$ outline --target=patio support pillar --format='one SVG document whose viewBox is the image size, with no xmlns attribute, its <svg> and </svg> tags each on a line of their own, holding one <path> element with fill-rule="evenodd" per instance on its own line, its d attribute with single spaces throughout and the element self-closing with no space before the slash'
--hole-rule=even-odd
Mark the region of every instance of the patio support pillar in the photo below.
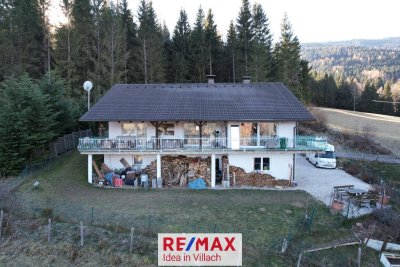
<svg viewBox="0 0 400 267">
<path fill-rule="evenodd" d="M 157 154 L 157 178 L 161 177 L 161 154 Z"/>
<path fill-rule="evenodd" d="M 216 156 L 217 155 L 213 154 L 211 156 L 211 187 L 214 188 L 216 183 Z"/>
<path fill-rule="evenodd" d="M 92 178 L 92 160 L 93 162 L 92 154 L 88 154 L 88 183 L 91 184 L 93 183 Z"/>
<path fill-rule="evenodd" d="M 193 122 L 199 127 L 199 136 L 200 138 L 199 143 L 199 147 L 201 151 L 202 149 L 202 136 L 203 126 L 207 124 L 207 122 L 203 121 L 195 122 L 197 121 Z"/>
<path fill-rule="evenodd" d="M 153 121 L 155 122 L 150 122 L 155 128 L 155 146 L 156 150 L 159 150 L 160 149 L 159 134 L 159 129 L 160 123 L 157 121 Z"/>
</svg>

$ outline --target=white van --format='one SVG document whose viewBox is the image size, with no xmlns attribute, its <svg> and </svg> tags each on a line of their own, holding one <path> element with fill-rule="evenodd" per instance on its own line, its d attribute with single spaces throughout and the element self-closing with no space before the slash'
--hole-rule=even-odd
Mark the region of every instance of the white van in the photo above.
<svg viewBox="0 0 400 267">
<path fill-rule="evenodd" d="M 336 156 L 334 152 L 334 146 L 330 144 L 326 143 L 328 144 L 325 144 L 325 151 L 323 152 L 306 154 L 306 159 L 307 159 L 314 165 L 318 168 L 332 168 L 332 169 L 336 168 L 337 164 L 336 163 Z"/>
</svg>

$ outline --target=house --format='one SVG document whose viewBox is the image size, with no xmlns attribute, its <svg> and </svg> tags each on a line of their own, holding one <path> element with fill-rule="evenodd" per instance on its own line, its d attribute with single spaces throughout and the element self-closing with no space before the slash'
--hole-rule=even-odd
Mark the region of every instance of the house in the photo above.
<svg viewBox="0 0 400 267">
<path fill-rule="evenodd" d="M 233 84 L 215 83 L 209 78 L 209 83 L 201 84 L 116 84 L 85 114 L 81 117 L 79 121 L 102 122 L 108 126 L 108 136 L 104 138 L 81 138 L 78 148 L 81 153 L 88 155 L 88 182 L 92 184 L 92 155 L 97 154 L 104 155 L 104 161 L 109 167 L 118 169 L 122 167 L 120 160 L 122 156 L 132 165 L 143 169 L 153 161 L 157 162 L 157 177 L 161 177 L 161 157 L 167 155 L 183 155 L 189 157 L 211 157 L 211 188 L 216 186 L 216 172 L 222 168 L 221 160 L 223 156 L 228 159 L 229 165 L 243 168 L 247 172 L 257 171 L 269 174 L 278 179 L 290 179 L 294 177 L 295 154 L 319 149 L 311 146 L 307 139 L 297 136 L 297 122 L 315 120 L 312 116 L 287 87 L 280 83 L 252 83 L 248 81 Z"/>
</svg>

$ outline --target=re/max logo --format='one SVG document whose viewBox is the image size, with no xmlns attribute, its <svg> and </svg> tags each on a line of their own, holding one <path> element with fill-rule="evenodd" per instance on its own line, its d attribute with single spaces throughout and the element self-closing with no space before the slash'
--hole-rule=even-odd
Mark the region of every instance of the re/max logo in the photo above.
<svg viewBox="0 0 400 267">
<path fill-rule="evenodd" d="M 187 252 L 192 250 L 197 251 L 236 251 L 234 244 L 235 237 L 227 237 L 221 238 L 217 237 L 211 238 L 206 237 L 202 238 L 196 237 L 192 237 L 189 239 L 185 237 L 163 237 L 163 251 L 187 251 Z"/>
</svg>

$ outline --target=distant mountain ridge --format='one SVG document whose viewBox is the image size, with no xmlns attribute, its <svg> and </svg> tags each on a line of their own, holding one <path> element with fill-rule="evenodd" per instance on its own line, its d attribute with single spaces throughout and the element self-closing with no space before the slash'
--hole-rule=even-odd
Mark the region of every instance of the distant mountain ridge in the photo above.
<svg viewBox="0 0 400 267">
<path fill-rule="evenodd" d="M 387 49 L 400 50 L 400 37 L 388 37 L 390 38 L 378 39 L 358 39 L 339 41 L 318 42 L 304 43 L 300 44 L 303 48 L 324 47 L 334 46 L 343 47 L 364 47 L 382 49 Z"/>
<path fill-rule="evenodd" d="M 337 76 L 354 77 L 361 81 L 368 79 L 375 79 L 380 78 L 383 80 L 392 80 L 397 81 L 400 77 L 400 37 L 390 37 L 392 38 L 378 39 L 374 40 L 362 39 L 332 42 L 314 43 L 302 43 L 302 56 L 309 61 L 314 70 L 333 74 Z"/>
</svg>

